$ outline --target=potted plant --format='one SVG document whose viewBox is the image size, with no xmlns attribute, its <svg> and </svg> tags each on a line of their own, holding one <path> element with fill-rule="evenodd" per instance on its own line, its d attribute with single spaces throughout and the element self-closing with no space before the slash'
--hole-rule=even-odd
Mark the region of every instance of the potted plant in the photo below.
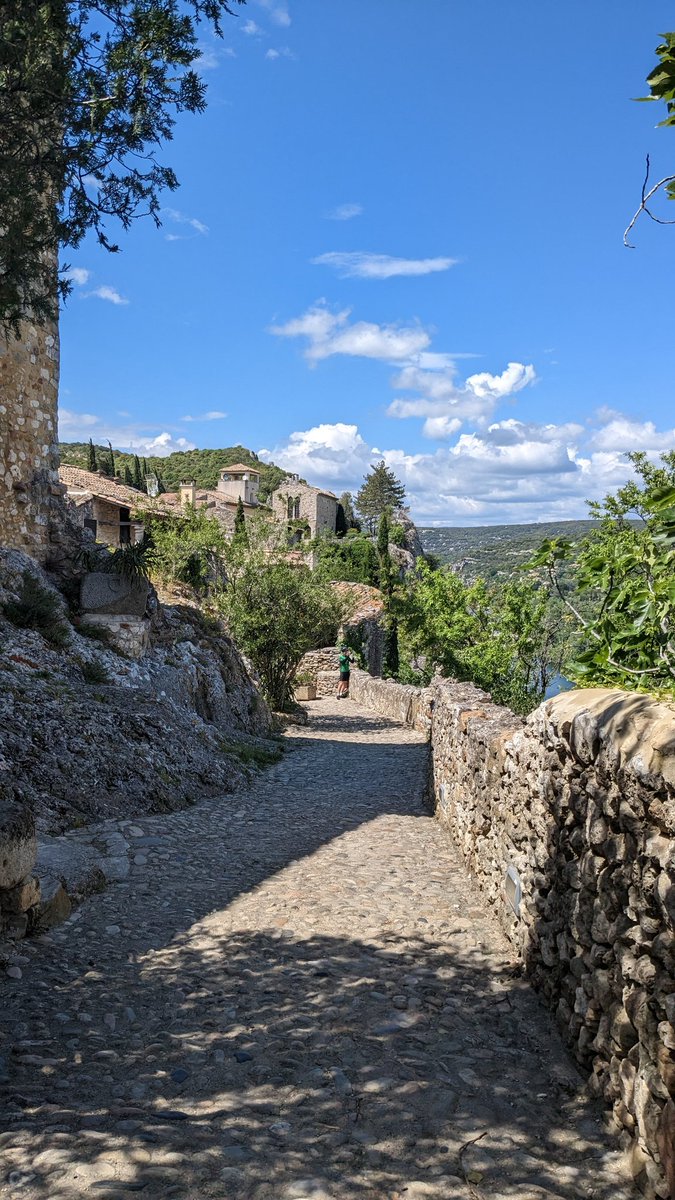
<svg viewBox="0 0 675 1200">
<path fill-rule="evenodd" d="M 298 672 L 295 678 L 294 685 L 294 696 L 297 701 L 308 701 L 317 699 L 317 690 L 315 680 L 309 671 Z"/>
</svg>

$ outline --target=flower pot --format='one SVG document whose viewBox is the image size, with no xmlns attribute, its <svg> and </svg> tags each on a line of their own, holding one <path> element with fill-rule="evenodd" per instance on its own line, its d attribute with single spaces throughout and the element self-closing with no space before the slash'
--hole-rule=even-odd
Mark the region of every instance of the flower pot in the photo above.
<svg viewBox="0 0 675 1200">
<path fill-rule="evenodd" d="M 308 684 L 306 685 L 297 685 L 294 690 L 295 698 L 298 701 L 306 701 L 315 700 L 317 697 L 317 692 L 316 685 L 312 684 Z"/>
</svg>

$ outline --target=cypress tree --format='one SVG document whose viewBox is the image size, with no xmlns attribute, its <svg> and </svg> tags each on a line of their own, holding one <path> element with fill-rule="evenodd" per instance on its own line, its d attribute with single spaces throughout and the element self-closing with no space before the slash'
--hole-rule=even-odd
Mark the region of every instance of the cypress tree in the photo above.
<svg viewBox="0 0 675 1200">
<path fill-rule="evenodd" d="M 377 548 L 380 570 L 380 587 L 387 597 L 391 595 L 393 583 L 393 568 L 389 548 L 390 526 L 388 513 L 386 509 L 381 516 L 378 531 Z"/>
<path fill-rule="evenodd" d="M 233 544 L 244 547 L 248 547 L 249 543 L 246 526 L 244 506 L 241 497 L 239 497 L 235 517 L 234 523 Z"/>
<path fill-rule="evenodd" d="M 88 464 L 87 469 L 92 472 L 97 472 L 98 468 L 96 449 L 91 438 L 90 437 L 88 449 Z"/>
<path fill-rule="evenodd" d="M 114 453 L 110 440 L 108 444 L 109 450 L 108 461 L 109 469 L 108 474 L 112 477 L 114 477 L 116 473 L 116 467 Z"/>
<path fill-rule="evenodd" d="M 128 463 L 125 463 L 124 468 L 123 477 L 125 485 L 133 487 L 133 477 Z"/>
<path fill-rule="evenodd" d="M 133 468 L 133 486 L 139 490 L 143 490 L 143 480 L 140 461 L 138 455 L 134 455 Z"/>
</svg>

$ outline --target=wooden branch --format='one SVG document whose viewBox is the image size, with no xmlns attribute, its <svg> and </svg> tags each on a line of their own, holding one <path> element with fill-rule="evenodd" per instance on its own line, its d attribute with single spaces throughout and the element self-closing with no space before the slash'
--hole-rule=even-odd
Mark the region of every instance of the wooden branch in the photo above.
<svg viewBox="0 0 675 1200">
<path fill-rule="evenodd" d="M 650 219 L 657 223 L 666 225 L 675 224 L 675 220 L 668 220 L 658 217 L 652 213 L 648 206 L 650 199 L 665 185 L 675 182 L 675 175 L 670 175 L 663 178 L 647 192 L 650 170 L 650 156 L 646 155 L 646 173 L 642 188 L 641 204 L 623 234 L 623 243 L 628 248 L 635 248 L 628 238 L 640 215 L 644 211 Z"/>
</svg>

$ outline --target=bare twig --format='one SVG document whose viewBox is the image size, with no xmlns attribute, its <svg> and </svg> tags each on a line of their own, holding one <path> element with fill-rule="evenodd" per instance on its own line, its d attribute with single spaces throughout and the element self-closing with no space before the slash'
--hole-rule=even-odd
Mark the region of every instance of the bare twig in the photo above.
<svg viewBox="0 0 675 1200">
<path fill-rule="evenodd" d="M 646 155 L 646 173 L 642 188 L 641 202 L 639 207 L 626 229 L 623 236 L 624 245 L 628 248 L 636 248 L 628 239 L 629 235 L 640 215 L 644 211 L 655 223 L 664 224 L 675 224 L 675 220 L 667 220 L 659 217 L 652 213 L 648 206 L 650 200 L 661 188 L 675 181 L 675 175 L 670 175 L 663 178 L 647 192 L 650 170 L 650 156 Z"/>
</svg>

